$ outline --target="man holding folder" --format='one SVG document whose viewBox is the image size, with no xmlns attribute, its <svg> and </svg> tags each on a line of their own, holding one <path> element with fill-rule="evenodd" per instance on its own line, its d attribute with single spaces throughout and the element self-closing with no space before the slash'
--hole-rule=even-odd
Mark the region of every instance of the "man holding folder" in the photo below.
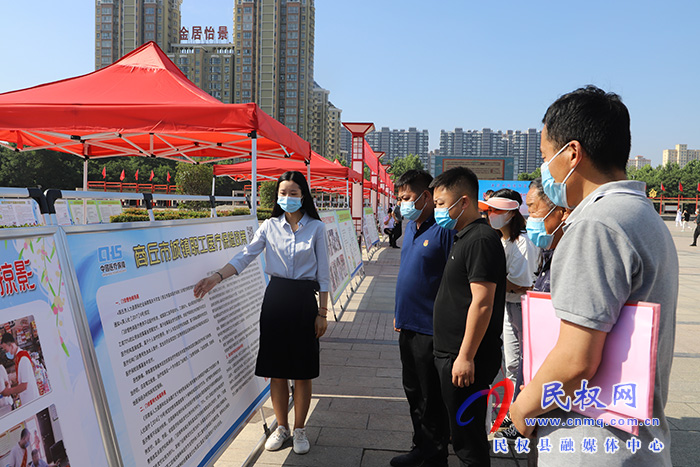
<svg viewBox="0 0 700 467">
<path fill-rule="evenodd" d="M 530 447 L 539 451 L 539 465 L 670 466 L 670 432 L 664 413 L 668 392 L 675 333 L 675 318 L 678 289 L 678 258 L 670 233 L 646 197 L 644 183 L 626 180 L 626 167 L 631 145 L 629 112 L 618 96 L 590 85 L 562 96 L 549 107 L 543 120 L 541 147 L 543 157 L 542 180 L 545 193 L 556 205 L 574 209 L 567 221 L 564 234 L 553 257 L 551 282 L 552 302 L 561 321 L 558 341 L 530 383 L 526 386 L 510 409 L 513 422 L 521 434 L 529 436 L 535 428 L 526 424 L 524 419 L 544 415 L 561 419 L 560 426 L 539 426 L 535 434 L 539 440 Z M 659 420 L 657 426 L 639 426 L 639 437 L 609 426 L 601 427 L 569 419 L 586 418 L 576 413 L 562 410 L 557 404 L 542 407 L 544 386 L 554 382 L 562 382 L 561 400 L 575 400 L 574 392 L 582 388 L 582 379 L 590 380 L 598 369 L 608 334 L 615 324 L 625 303 L 636 301 L 653 302 L 661 305 L 652 417 Z"/>
</svg>

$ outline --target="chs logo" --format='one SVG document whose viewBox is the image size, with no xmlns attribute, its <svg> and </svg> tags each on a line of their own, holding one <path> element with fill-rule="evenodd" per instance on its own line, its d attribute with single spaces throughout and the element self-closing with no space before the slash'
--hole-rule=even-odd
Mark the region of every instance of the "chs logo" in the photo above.
<svg viewBox="0 0 700 467">
<path fill-rule="evenodd" d="M 113 261 L 121 260 L 123 256 L 120 244 L 107 247 L 102 247 L 98 248 L 98 262 L 103 263 Z"/>
<path fill-rule="evenodd" d="M 126 271 L 126 265 L 123 259 L 122 246 L 120 245 L 111 245 L 113 246 L 100 247 L 97 252 L 99 267 L 103 276 L 105 276 L 120 273 Z"/>
</svg>

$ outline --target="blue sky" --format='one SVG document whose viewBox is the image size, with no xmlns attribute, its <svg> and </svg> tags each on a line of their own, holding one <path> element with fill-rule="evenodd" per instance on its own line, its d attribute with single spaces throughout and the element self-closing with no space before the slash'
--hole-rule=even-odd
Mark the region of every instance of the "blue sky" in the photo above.
<svg viewBox="0 0 700 467">
<path fill-rule="evenodd" d="M 377 127 L 407 128 L 411 126 L 430 130 L 430 149 L 439 147 L 439 129 L 514 129 L 541 128 L 540 120 L 548 105 L 561 94 L 590 83 L 620 94 L 630 110 L 632 121 L 632 156 L 640 154 L 660 165 L 662 150 L 682 142 L 700 149 L 700 64 L 698 60 L 700 1 L 610 1 L 588 0 L 584 2 L 503 0 L 496 2 L 445 0 L 316 0 L 315 80 L 331 91 L 330 100 L 343 110 L 343 121 L 373 121 Z M 29 2 L 0 0 L 0 93 L 93 71 L 94 1 L 72 0 Z M 183 26 L 231 25 L 233 0 L 183 0 Z"/>
</svg>

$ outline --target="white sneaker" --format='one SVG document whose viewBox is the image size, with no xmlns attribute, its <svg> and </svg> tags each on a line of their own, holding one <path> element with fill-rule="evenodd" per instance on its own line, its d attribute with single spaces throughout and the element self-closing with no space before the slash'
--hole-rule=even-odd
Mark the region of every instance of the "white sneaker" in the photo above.
<svg viewBox="0 0 700 467">
<path fill-rule="evenodd" d="M 293 449 L 296 454 L 305 454 L 309 452 L 310 448 L 310 444 L 307 437 L 305 428 L 298 428 L 294 430 L 293 443 Z"/>
<path fill-rule="evenodd" d="M 285 441 L 290 437 L 290 433 L 288 429 L 283 426 L 279 426 L 270 436 L 267 440 L 265 444 L 265 449 L 269 451 L 275 451 L 281 448 Z"/>
</svg>

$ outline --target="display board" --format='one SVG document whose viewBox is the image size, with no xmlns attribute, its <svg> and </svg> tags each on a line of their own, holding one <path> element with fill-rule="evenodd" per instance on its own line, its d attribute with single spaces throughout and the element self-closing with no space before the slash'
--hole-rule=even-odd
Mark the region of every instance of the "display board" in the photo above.
<svg viewBox="0 0 700 467">
<path fill-rule="evenodd" d="M 98 415 L 100 405 L 88 382 L 88 372 L 95 373 L 87 368 L 84 358 L 85 340 L 78 337 L 86 331 L 78 306 L 64 248 L 60 230 L 55 227 L 35 227 L 25 229 L 4 229 L 0 233 L 0 327 L 3 334 L 11 334 L 17 346 L 12 359 L 3 351 L 0 357 L 0 385 L 19 389 L 18 385 L 26 383 L 26 388 L 17 394 L 0 398 L 0 465 L 5 466 L 14 455 L 12 451 L 21 451 L 18 443 L 23 430 L 28 430 L 30 437 L 29 454 L 34 448 L 39 450 L 40 458 L 50 464 L 80 466 L 109 465 Z"/>
<path fill-rule="evenodd" d="M 87 224 L 110 223 L 110 216 L 118 215 L 122 213 L 122 207 L 120 200 L 69 200 L 62 203 L 56 202 L 56 212 L 59 225 L 74 225 L 85 224 L 85 208 L 87 208 Z"/>
<path fill-rule="evenodd" d="M 372 207 L 365 207 L 363 211 L 363 218 L 362 227 L 365 246 L 368 252 L 369 252 L 372 246 L 378 244 L 379 240 L 379 236 L 377 228 L 377 222 Z"/>
<path fill-rule="evenodd" d="M 335 211 L 338 223 L 340 236 L 342 240 L 346 261 L 351 277 L 354 277 L 360 270 L 362 266 L 362 255 L 350 210 L 339 210 Z"/>
<path fill-rule="evenodd" d="M 29 226 L 44 225 L 44 221 L 38 204 L 32 199 L 0 199 L 0 225 L 5 226 Z"/>
<path fill-rule="evenodd" d="M 260 258 L 256 259 L 239 275 L 230 278 L 218 285 L 202 299 L 194 299 L 193 284 L 222 266 L 251 240 L 259 222 L 250 216 L 238 219 L 225 218 L 159 222 L 66 227 L 69 251 L 75 270 L 117 440 L 124 465 L 144 467 L 158 465 L 198 466 L 210 465 L 269 394 L 268 382 L 253 375 L 259 337 L 259 317 L 266 281 Z"/>
<path fill-rule="evenodd" d="M 350 282 L 351 276 L 342 239 L 340 235 L 338 220 L 336 211 L 320 211 L 319 215 L 325 226 L 326 242 L 329 258 L 330 292 L 332 302 L 336 303 L 345 288 Z"/>
</svg>

